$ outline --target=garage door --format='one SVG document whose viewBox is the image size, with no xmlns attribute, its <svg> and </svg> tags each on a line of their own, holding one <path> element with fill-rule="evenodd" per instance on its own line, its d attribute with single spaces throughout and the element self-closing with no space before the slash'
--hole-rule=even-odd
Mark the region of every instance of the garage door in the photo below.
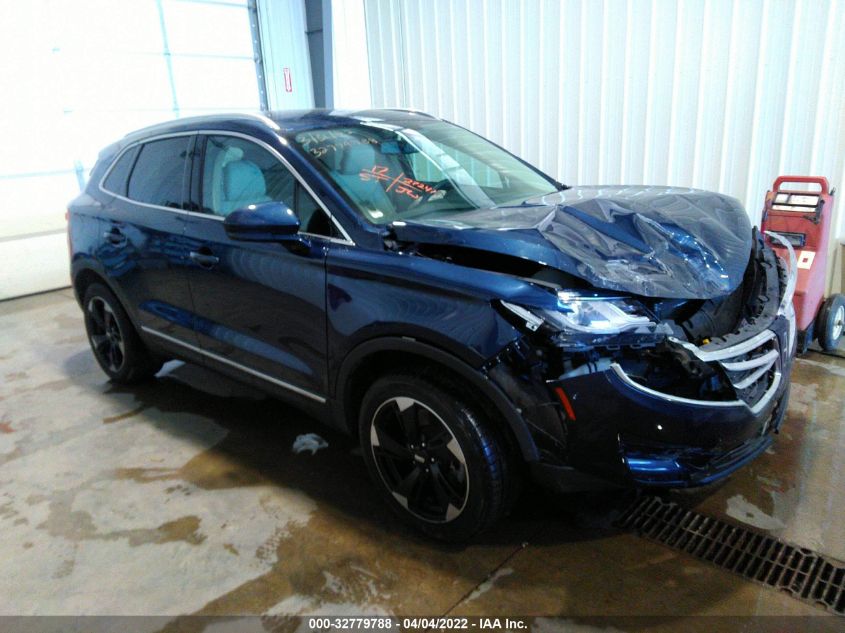
<svg viewBox="0 0 845 633">
<path fill-rule="evenodd" d="M 69 284 L 64 214 L 68 203 L 83 187 L 100 149 L 133 129 L 164 120 L 216 111 L 255 111 L 261 106 L 250 22 L 251 11 L 247 1 L 145 0 L 118 3 L 111 0 L 0 2 L 0 110 L 0 280 L 0 299 L 65 286 Z"/>
</svg>

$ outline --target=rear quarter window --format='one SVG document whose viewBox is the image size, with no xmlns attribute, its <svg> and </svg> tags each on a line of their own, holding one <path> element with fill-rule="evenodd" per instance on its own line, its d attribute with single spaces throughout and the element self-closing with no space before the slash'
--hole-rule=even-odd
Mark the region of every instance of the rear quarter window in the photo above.
<svg viewBox="0 0 845 633">
<path fill-rule="evenodd" d="M 185 164 L 187 158 L 190 136 L 182 136 L 149 142 L 142 145 L 130 174 L 127 191 L 127 197 L 134 201 L 170 208 L 182 208 L 183 183 Z"/>
<path fill-rule="evenodd" d="M 107 177 L 103 183 L 103 187 L 106 191 L 123 196 L 127 196 L 127 187 L 128 179 L 138 153 L 138 146 L 134 146 L 121 154 L 108 173 Z"/>
</svg>

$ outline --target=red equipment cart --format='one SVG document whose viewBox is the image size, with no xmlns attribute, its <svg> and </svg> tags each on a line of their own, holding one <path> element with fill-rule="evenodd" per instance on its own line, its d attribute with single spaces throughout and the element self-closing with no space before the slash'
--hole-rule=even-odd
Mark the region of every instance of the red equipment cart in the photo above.
<svg viewBox="0 0 845 633">
<path fill-rule="evenodd" d="M 840 294 L 833 294 L 825 300 L 825 290 L 834 194 L 825 177 L 795 176 L 780 176 L 775 181 L 771 190 L 767 192 L 761 225 L 762 230 L 777 233 L 790 242 L 796 254 L 798 274 L 793 301 L 798 332 L 798 353 L 804 353 L 812 339 L 817 338 L 822 348 L 829 351 L 834 349 L 843 333 L 845 322 L 845 297 Z M 802 191 L 787 189 L 782 186 L 789 183 L 817 184 L 819 191 Z M 773 240 L 772 245 L 783 257 L 787 255 L 785 247 Z"/>
</svg>

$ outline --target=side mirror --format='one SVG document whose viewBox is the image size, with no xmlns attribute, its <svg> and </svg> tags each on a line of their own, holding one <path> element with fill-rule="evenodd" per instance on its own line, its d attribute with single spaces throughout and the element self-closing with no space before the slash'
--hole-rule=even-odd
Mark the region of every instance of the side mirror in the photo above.
<svg viewBox="0 0 845 633">
<path fill-rule="evenodd" d="M 223 223 L 225 231 L 230 238 L 239 240 L 268 242 L 281 241 L 296 235 L 300 228 L 300 221 L 295 212 L 284 204 L 280 202 L 266 202 L 247 206 L 231 212 L 225 219 Z"/>
</svg>

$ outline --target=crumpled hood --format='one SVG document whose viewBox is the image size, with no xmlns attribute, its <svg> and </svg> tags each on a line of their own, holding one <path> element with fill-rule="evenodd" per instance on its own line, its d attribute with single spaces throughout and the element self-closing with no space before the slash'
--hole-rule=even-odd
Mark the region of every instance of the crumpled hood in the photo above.
<svg viewBox="0 0 845 633">
<path fill-rule="evenodd" d="M 575 188 L 531 200 L 523 206 L 474 210 L 420 219 L 392 225 L 399 241 L 453 245 L 490 251 L 531 260 L 580 277 L 599 288 L 652 297 L 705 299 L 728 294 L 741 283 L 751 250 L 752 234 L 750 222 L 740 203 L 732 197 L 699 190 L 663 187 L 625 186 Z"/>
</svg>

